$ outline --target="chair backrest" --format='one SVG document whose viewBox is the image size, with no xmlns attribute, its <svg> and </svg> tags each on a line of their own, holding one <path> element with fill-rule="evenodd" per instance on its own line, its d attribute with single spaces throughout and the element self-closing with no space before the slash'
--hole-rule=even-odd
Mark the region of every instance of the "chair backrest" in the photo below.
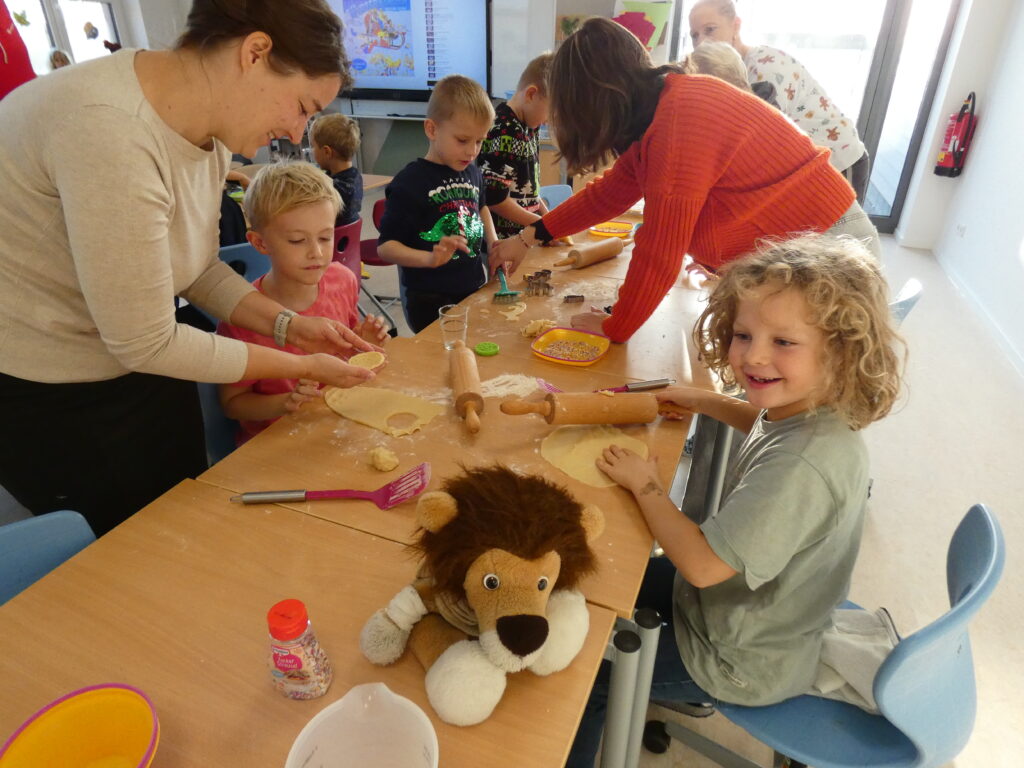
<svg viewBox="0 0 1024 768">
<path fill-rule="evenodd" d="M 358 279 L 361 273 L 360 264 L 360 237 L 362 226 L 362 220 L 358 219 L 349 224 L 336 227 L 334 231 L 334 243 L 333 260 L 342 263 L 345 267 L 349 268 Z"/>
<path fill-rule="evenodd" d="M 549 211 L 555 208 L 570 197 L 573 191 L 571 186 L 567 184 L 543 185 L 539 191 L 539 195 Z"/>
<path fill-rule="evenodd" d="M 915 278 L 911 278 L 905 282 L 896 296 L 890 303 L 889 308 L 898 327 L 920 299 L 923 289 L 921 282 Z"/>
<path fill-rule="evenodd" d="M 42 577 L 95 540 L 95 535 L 84 517 L 77 512 L 63 510 L 49 513 L 0 526 L 0 605 Z"/>
<path fill-rule="evenodd" d="M 977 504 L 967 512 L 952 537 L 947 556 L 947 587 L 951 608 L 939 618 L 899 643 L 881 666 L 874 681 L 874 694 L 881 713 L 913 742 L 919 753 L 917 765 L 940 766 L 952 760 L 964 747 L 973 728 L 976 706 L 975 682 L 967 625 L 993 591 L 1001 575 L 1005 559 L 1005 545 L 998 521 L 984 505 Z"/>
<path fill-rule="evenodd" d="M 377 255 L 378 238 L 369 238 L 361 241 L 361 261 L 372 266 L 393 266 L 392 264 L 381 259 Z M 386 200 L 382 198 L 375 201 L 372 210 L 372 220 L 375 227 L 379 230 L 386 204 Z"/>
<path fill-rule="evenodd" d="M 231 266 L 241 275 L 250 282 L 267 273 L 271 266 L 269 258 L 247 242 L 239 244 L 226 246 L 219 249 L 219 255 L 220 259 Z"/>
<path fill-rule="evenodd" d="M 221 406 L 219 396 L 219 388 L 217 384 L 199 382 L 197 385 L 202 413 L 207 457 L 209 467 L 225 457 L 236 448 L 236 435 L 239 430 L 238 422 L 226 416 Z"/>
</svg>

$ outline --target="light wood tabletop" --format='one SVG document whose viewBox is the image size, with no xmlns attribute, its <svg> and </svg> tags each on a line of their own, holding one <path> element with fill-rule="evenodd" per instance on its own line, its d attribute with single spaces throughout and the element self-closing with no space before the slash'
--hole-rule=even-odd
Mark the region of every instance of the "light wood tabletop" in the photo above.
<svg viewBox="0 0 1024 768">
<path fill-rule="evenodd" d="M 460 729 L 438 720 L 425 697 L 422 669 L 409 653 L 389 668 L 374 666 L 362 657 L 357 637 L 364 621 L 412 578 L 415 568 L 400 544 L 278 506 L 239 506 L 228 501 L 228 491 L 188 479 L 0 608 L 0 641 L 7 650 L 0 658 L 4 695 L 0 697 L 0 734 L 6 735 L 46 703 L 75 689 L 109 681 L 139 686 L 153 700 L 162 728 L 153 768 L 194 768 L 198 766 L 281 768 L 295 737 L 311 717 L 357 684 L 379 681 L 418 704 L 433 722 L 439 741 L 440 765 L 450 768 L 534 766 L 562 766 L 615 619 L 610 611 L 590 605 L 590 631 L 582 652 L 566 670 L 544 678 L 525 672 L 511 675 L 504 696 L 491 717 L 480 725 Z M 275 690 L 269 678 L 266 612 L 283 598 L 301 598 L 334 669 L 334 682 L 325 696 L 311 701 L 289 700 Z"/>
<path fill-rule="evenodd" d="M 484 465 L 499 461 L 517 471 L 543 475 L 567 487 L 580 502 L 597 504 L 605 514 L 606 530 L 594 546 L 600 569 L 580 586 L 589 601 L 630 617 L 653 540 L 630 494 L 620 487 L 594 488 L 569 477 L 540 457 L 540 442 L 555 428 L 538 415 L 509 416 L 498 410 L 502 397 L 486 397 L 479 434 L 470 435 L 452 405 L 447 355 L 442 344 L 422 334 L 415 338 L 395 338 L 386 347 L 390 360 L 370 386 L 392 389 L 444 404 L 445 412 L 414 433 L 398 438 L 340 417 L 320 401 L 304 405 L 296 414 L 282 419 L 199 476 L 200 480 L 237 492 L 302 488 L 309 490 L 344 488 L 376 489 L 426 459 L 433 465 L 430 489 L 437 489 L 444 478 L 459 473 L 459 464 Z M 409 542 L 414 534 L 414 500 L 384 511 L 367 501 L 327 500 L 289 504 L 291 508 L 396 541 Z M 548 363 L 533 357 L 497 356 L 476 358 L 482 383 L 506 374 L 540 376 L 565 391 L 586 391 L 623 384 L 622 377 Z M 686 436 L 688 421 L 658 421 L 652 424 L 621 426 L 622 431 L 647 443 L 652 455 L 657 456 L 662 480 L 670 484 Z M 383 473 L 370 466 L 369 452 L 380 445 L 392 450 L 401 462 L 393 472 Z"/>
</svg>

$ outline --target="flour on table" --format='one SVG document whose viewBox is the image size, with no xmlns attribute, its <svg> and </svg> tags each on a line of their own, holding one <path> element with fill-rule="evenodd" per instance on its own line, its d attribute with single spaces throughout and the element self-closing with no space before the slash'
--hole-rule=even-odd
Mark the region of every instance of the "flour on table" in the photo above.
<svg viewBox="0 0 1024 768">
<path fill-rule="evenodd" d="M 481 393 L 483 397 L 497 397 L 514 396 L 523 397 L 530 394 L 539 388 L 536 378 L 521 374 L 503 374 L 497 377 L 481 382 Z"/>
</svg>

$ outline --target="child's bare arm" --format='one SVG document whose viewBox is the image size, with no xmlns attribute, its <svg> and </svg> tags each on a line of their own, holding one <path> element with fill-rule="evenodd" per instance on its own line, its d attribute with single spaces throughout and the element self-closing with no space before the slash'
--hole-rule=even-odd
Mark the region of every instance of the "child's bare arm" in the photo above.
<svg viewBox="0 0 1024 768">
<path fill-rule="evenodd" d="M 431 251 L 417 250 L 392 239 L 378 245 L 378 255 L 384 260 L 394 264 L 407 267 L 430 268 L 441 266 L 450 260 L 456 251 L 469 252 L 469 248 L 464 236 L 450 235 L 441 238 Z"/>
<path fill-rule="evenodd" d="M 655 459 L 645 460 L 635 453 L 612 445 L 597 462 L 597 466 L 616 482 L 632 492 L 652 534 L 680 573 L 693 586 L 700 588 L 716 585 L 738 573 L 717 555 L 707 542 L 700 528 L 682 513 L 668 497 L 657 476 Z"/>
<path fill-rule="evenodd" d="M 485 241 L 489 250 L 498 240 L 492 217 L 490 213 L 489 208 L 485 206 L 481 206 L 480 211 L 480 216 L 483 224 Z"/>
<path fill-rule="evenodd" d="M 250 421 L 263 421 L 280 417 L 286 413 L 296 410 L 301 404 L 322 396 L 317 382 L 301 378 L 291 392 L 270 395 L 253 392 L 251 386 L 242 386 L 231 384 L 223 384 L 219 386 L 220 401 L 225 415 L 232 419 Z"/>
<path fill-rule="evenodd" d="M 711 417 L 745 433 L 749 433 L 758 417 L 759 409 L 742 400 L 715 392 L 691 387 L 674 386 L 663 389 L 655 394 L 659 403 L 667 403 L 680 407 L 693 413 L 702 413 Z M 673 418 L 671 414 L 666 414 L 667 418 Z"/>
</svg>

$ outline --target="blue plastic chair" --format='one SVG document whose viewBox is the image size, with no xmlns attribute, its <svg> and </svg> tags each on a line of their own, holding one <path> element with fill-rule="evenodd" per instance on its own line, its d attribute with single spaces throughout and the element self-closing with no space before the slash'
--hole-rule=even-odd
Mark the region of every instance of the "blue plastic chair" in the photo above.
<svg viewBox="0 0 1024 768">
<path fill-rule="evenodd" d="M 95 535 L 84 517 L 76 511 L 61 510 L 21 520 L 0 526 L 0 604 L 4 603 L 94 541 Z"/>
<path fill-rule="evenodd" d="M 227 246 L 220 248 L 219 253 L 220 259 L 231 266 L 247 280 L 251 282 L 268 272 L 271 266 L 269 258 L 247 242 L 239 244 Z"/>
<path fill-rule="evenodd" d="M 922 284 L 916 278 L 911 278 L 903 285 L 895 298 L 890 302 L 889 307 L 897 326 L 899 326 L 916 304 L 921 297 L 923 290 Z"/>
<path fill-rule="evenodd" d="M 573 192 L 572 187 L 567 184 L 543 185 L 539 191 L 539 195 L 549 211 L 555 208 L 571 196 Z"/>
<path fill-rule="evenodd" d="M 951 761 L 965 746 L 975 723 L 976 691 L 967 625 L 993 591 L 1001 575 L 1005 559 L 1005 546 L 1000 526 L 986 506 L 977 503 L 966 513 L 950 541 L 946 569 L 950 610 L 930 624 L 898 643 L 879 669 L 872 688 L 881 715 L 871 715 L 851 705 L 812 696 L 801 696 L 770 706 L 752 708 L 720 703 L 719 712 L 776 751 L 776 765 L 782 756 L 819 768 L 935 768 Z M 757 768 L 755 764 L 670 721 L 664 731 L 725 766 Z M 649 722 L 644 745 L 651 735 L 655 752 L 663 736 Z"/>
<path fill-rule="evenodd" d="M 240 427 L 237 421 L 226 416 L 220 404 L 218 384 L 209 383 L 197 383 L 203 419 L 206 449 L 208 465 L 211 466 L 225 457 L 237 447 L 235 437 Z"/>
</svg>

